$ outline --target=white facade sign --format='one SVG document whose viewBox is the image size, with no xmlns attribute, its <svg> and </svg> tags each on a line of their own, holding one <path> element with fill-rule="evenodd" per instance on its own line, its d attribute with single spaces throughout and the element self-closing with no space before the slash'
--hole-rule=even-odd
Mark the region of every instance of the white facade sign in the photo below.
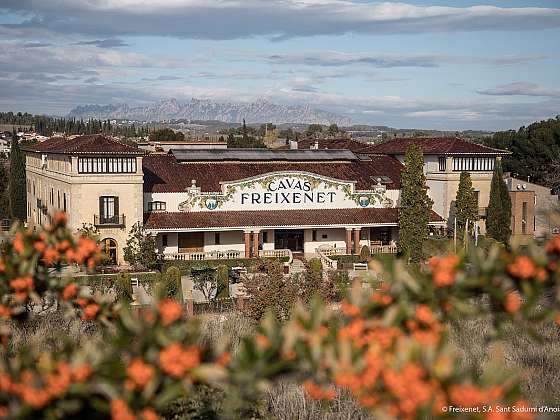
<svg viewBox="0 0 560 420">
<path fill-rule="evenodd" d="M 354 182 L 342 181 L 305 172 L 276 172 L 233 182 L 222 182 L 222 193 L 201 193 L 199 189 L 194 187 L 185 193 L 180 193 L 185 199 L 178 204 L 178 211 L 235 211 L 315 209 L 384 207 L 393 207 L 393 202 L 386 197 L 385 188 L 380 186 L 373 190 L 361 191 L 355 191 Z"/>
</svg>

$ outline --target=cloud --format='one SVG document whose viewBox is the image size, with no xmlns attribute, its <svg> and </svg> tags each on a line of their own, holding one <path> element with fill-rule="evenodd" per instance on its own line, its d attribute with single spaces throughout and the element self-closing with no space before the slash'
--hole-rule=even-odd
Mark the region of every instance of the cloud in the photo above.
<svg viewBox="0 0 560 420">
<path fill-rule="evenodd" d="M 153 78 L 149 78 L 145 77 L 140 80 L 145 81 L 149 81 L 153 82 L 160 81 L 172 81 L 181 80 L 184 78 L 180 76 L 168 75 L 161 75 Z"/>
<path fill-rule="evenodd" d="M 107 49 L 103 49 L 89 45 L 82 45 L 79 49 L 74 46 L 66 46 L 46 45 L 42 47 L 40 54 L 31 54 L 23 48 L 24 44 L 12 41 L 4 42 L 0 41 L 0 71 L 9 72 L 37 72 L 37 68 L 42 73 L 66 74 L 74 72 L 93 71 L 103 68 L 117 69 L 122 68 L 177 68 L 184 64 L 180 59 L 151 56 L 132 52 L 124 52 Z"/>
<path fill-rule="evenodd" d="M 37 42 L 27 42 L 22 45 L 23 48 L 42 48 L 52 46 L 52 44 L 51 43 Z"/>
<path fill-rule="evenodd" d="M 560 98 L 560 90 L 547 88 L 536 83 L 526 82 L 517 82 L 499 86 L 498 87 L 482 90 L 477 90 L 476 92 L 481 95 L 500 96 L 522 96 L 541 97 Z"/>
<path fill-rule="evenodd" d="M 362 65 L 380 68 L 413 67 L 438 67 L 444 64 L 480 64 L 501 66 L 526 64 L 550 58 L 550 56 L 542 54 L 534 55 L 514 55 L 486 57 L 482 56 L 457 56 L 442 54 L 391 54 L 370 52 L 352 53 L 328 50 L 320 51 L 306 51 L 299 53 L 275 54 L 265 55 L 254 53 L 255 59 L 264 60 L 272 64 L 283 65 L 298 65 L 332 67 L 336 67 Z M 231 53 L 238 60 L 244 60 L 251 59 L 251 53 L 247 52 Z"/>
<path fill-rule="evenodd" d="M 92 45 L 101 48 L 113 48 L 120 47 L 129 46 L 129 44 L 119 39 L 111 38 L 109 39 L 96 40 L 88 41 L 82 41 L 74 43 L 74 45 Z"/>
<path fill-rule="evenodd" d="M 482 5 L 469 7 L 424 6 L 404 3 L 386 2 L 367 3 L 356 0 L 228 0 L 211 2 L 204 0 L 93 0 L 86 1 L 64 0 L 3 0 L 0 9 L 21 16 L 22 22 L 2 25 L 5 31 L 18 31 L 23 29 L 52 31 L 58 33 L 110 37 L 133 35 L 168 36 L 182 38 L 223 40 L 245 37 L 264 36 L 274 39 L 351 33 L 372 34 L 425 33 L 520 30 L 537 30 L 560 27 L 560 9 L 533 7 L 511 8 Z"/>
</svg>

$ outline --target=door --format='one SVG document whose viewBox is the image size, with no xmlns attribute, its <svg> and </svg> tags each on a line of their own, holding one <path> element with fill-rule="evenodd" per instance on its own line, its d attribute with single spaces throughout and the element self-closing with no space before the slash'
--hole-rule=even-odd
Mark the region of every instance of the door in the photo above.
<svg viewBox="0 0 560 420">
<path fill-rule="evenodd" d="M 304 248 L 304 230 L 275 230 L 275 249 L 289 249 L 293 252 L 303 252 Z"/>
<path fill-rule="evenodd" d="M 204 242 L 204 232 L 181 232 L 178 236 L 178 243 L 179 253 L 184 253 L 203 252 Z"/>
<path fill-rule="evenodd" d="M 106 263 L 109 265 L 116 265 L 117 263 L 117 243 L 114 239 L 108 238 L 102 240 L 102 250 L 105 255 L 107 259 Z"/>
</svg>

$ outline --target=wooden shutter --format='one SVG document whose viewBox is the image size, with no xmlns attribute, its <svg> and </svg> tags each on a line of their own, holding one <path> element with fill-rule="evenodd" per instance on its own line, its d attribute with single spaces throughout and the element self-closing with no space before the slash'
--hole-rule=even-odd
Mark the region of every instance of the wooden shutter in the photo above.
<svg viewBox="0 0 560 420">
<path fill-rule="evenodd" d="M 119 197 L 114 197 L 114 203 L 115 201 L 114 207 L 114 211 L 116 220 L 118 220 L 119 216 Z"/>
<path fill-rule="evenodd" d="M 104 213 L 103 212 L 103 197 L 99 197 L 99 214 L 100 220 L 105 217 Z"/>
</svg>

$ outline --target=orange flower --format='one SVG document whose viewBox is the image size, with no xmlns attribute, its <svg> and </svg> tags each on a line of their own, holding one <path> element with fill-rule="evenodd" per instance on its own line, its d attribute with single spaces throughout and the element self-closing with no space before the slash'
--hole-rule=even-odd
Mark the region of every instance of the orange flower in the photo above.
<svg viewBox="0 0 560 420">
<path fill-rule="evenodd" d="M 547 244 L 545 250 L 549 253 L 560 253 L 560 235 L 556 235 L 551 238 L 551 239 Z"/>
<path fill-rule="evenodd" d="M 364 331 L 365 323 L 363 319 L 357 318 L 347 325 L 342 328 L 338 331 L 338 336 L 341 338 L 348 338 L 354 340 L 359 339 L 362 335 Z"/>
<path fill-rule="evenodd" d="M 115 399 L 111 401 L 111 414 L 112 420 L 137 420 L 133 413 L 131 409 L 130 409 L 125 401 L 120 399 Z"/>
<path fill-rule="evenodd" d="M 311 380 L 306 380 L 303 384 L 304 389 L 311 398 L 317 400 L 331 400 L 335 398 L 336 394 L 335 390 L 332 388 L 325 389 L 320 387 Z"/>
<path fill-rule="evenodd" d="M 436 318 L 434 314 L 430 308 L 426 305 L 419 305 L 416 309 L 415 315 L 417 320 L 425 324 L 430 325 L 436 322 Z"/>
<path fill-rule="evenodd" d="M 360 308 L 350 303 L 346 300 L 343 300 L 341 304 L 341 309 L 344 315 L 352 317 L 356 317 L 356 316 L 360 315 Z"/>
<path fill-rule="evenodd" d="M 65 363 L 62 362 L 58 364 L 58 370 L 57 374 L 51 374 L 46 377 L 46 382 L 49 386 L 48 390 L 51 396 L 55 398 L 59 398 L 63 396 L 67 391 L 70 386 L 71 382 L 71 372 L 69 366 Z"/>
<path fill-rule="evenodd" d="M 54 248 L 48 248 L 44 251 L 42 261 L 48 266 L 52 265 L 60 259 L 60 253 Z"/>
<path fill-rule="evenodd" d="M 33 282 L 33 278 L 29 276 L 28 277 L 24 277 L 16 278 L 10 281 L 10 285 L 16 292 L 20 292 L 25 291 L 29 289 L 32 289 L 34 284 Z"/>
<path fill-rule="evenodd" d="M 183 376 L 185 372 L 199 365 L 200 363 L 200 348 L 193 346 L 187 349 L 183 349 L 179 343 L 173 343 L 159 353 L 159 363 L 163 371 L 173 377 L 179 378 Z"/>
<path fill-rule="evenodd" d="M 89 364 L 85 363 L 75 368 L 72 373 L 74 380 L 78 382 L 83 382 L 92 374 L 92 370 Z"/>
<path fill-rule="evenodd" d="M 229 352 L 225 351 L 217 358 L 216 363 L 221 366 L 226 366 L 230 363 L 231 359 L 231 355 Z"/>
<path fill-rule="evenodd" d="M 9 308 L 3 305 L 0 305 L 0 318 L 10 318 L 11 314 L 11 312 Z"/>
<path fill-rule="evenodd" d="M 18 254 L 22 254 L 24 252 L 25 248 L 23 237 L 23 235 L 21 232 L 17 232 L 12 243 L 14 249 Z"/>
<path fill-rule="evenodd" d="M 517 292 L 510 292 L 506 297 L 504 303 L 504 307 L 508 313 L 515 313 L 519 311 L 522 305 L 521 300 Z"/>
<path fill-rule="evenodd" d="M 261 350 L 265 350 L 271 346 L 270 340 L 265 336 L 261 334 L 257 334 L 255 337 L 255 341 L 257 345 Z"/>
<path fill-rule="evenodd" d="M 0 272 L 4 272 L 6 267 L 2 259 L 0 257 Z"/>
<path fill-rule="evenodd" d="M 158 305 L 158 310 L 162 320 L 162 325 L 167 326 L 171 324 L 177 320 L 181 318 L 182 312 L 182 308 L 180 304 L 170 299 L 162 300 Z"/>
<path fill-rule="evenodd" d="M 53 222 L 56 224 L 66 224 L 68 219 L 66 213 L 62 212 L 58 212 L 54 214 L 53 218 Z"/>
<path fill-rule="evenodd" d="M 141 358 L 134 358 L 126 370 L 127 375 L 134 383 L 138 388 L 144 388 L 150 381 L 154 377 L 155 371 L 153 367 L 143 362 Z"/>
<path fill-rule="evenodd" d="M 433 273 L 433 281 L 437 287 L 444 287 L 449 286 L 455 282 L 455 273 L 456 269 L 460 262 L 460 259 L 457 255 L 453 254 L 448 256 L 440 258 L 436 257 L 433 257 L 428 260 L 428 265 L 431 269 Z"/>
<path fill-rule="evenodd" d="M 64 300 L 68 300 L 76 296 L 78 291 L 78 286 L 74 283 L 69 283 L 64 289 L 62 293 L 62 297 Z"/>
<path fill-rule="evenodd" d="M 47 245 L 42 241 L 36 241 L 33 245 L 34 249 L 41 253 L 46 249 Z"/>
<path fill-rule="evenodd" d="M 560 326 L 560 313 L 557 313 L 555 316 L 554 320 L 556 324 Z"/>
<path fill-rule="evenodd" d="M 84 318 L 86 320 L 91 320 L 95 318 L 99 312 L 101 307 L 97 304 L 93 303 L 88 305 L 84 308 L 83 312 Z"/>
<path fill-rule="evenodd" d="M 8 408 L 4 406 L 0 406 L 0 418 L 7 418 L 9 414 Z"/>
<path fill-rule="evenodd" d="M 529 279 L 535 276 L 536 272 L 536 266 L 530 258 L 526 256 L 518 256 L 515 261 L 507 266 L 507 271 L 513 276 L 522 279 Z"/>
<path fill-rule="evenodd" d="M 160 418 L 159 417 L 153 408 L 145 408 L 142 412 L 141 414 L 142 420 L 157 420 Z"/>
</svg>

